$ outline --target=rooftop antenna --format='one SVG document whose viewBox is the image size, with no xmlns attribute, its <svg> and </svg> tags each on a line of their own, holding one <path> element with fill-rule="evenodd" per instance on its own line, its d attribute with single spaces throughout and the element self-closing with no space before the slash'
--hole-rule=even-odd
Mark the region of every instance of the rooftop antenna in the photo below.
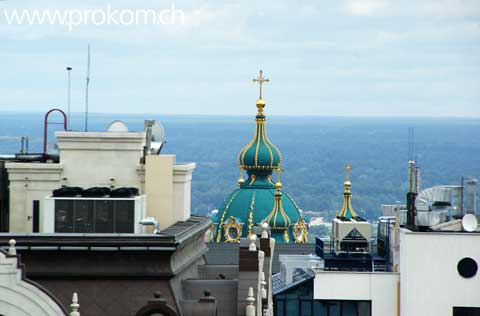
<svg viewBox="0 0 480 316">
<path fill-rule="evenodd" d="M 408 159 L 411 161 L 413 161 L 414 151 L 414 129 L 413 127 L 409 127 L 409 137 L 408 144 L 409 142 L 408 155 L 409 155 Z"/>
<path fill-rule="evenodd" d="M 414 134 L 413 127 L 409 127 L 409 156 L 408 181 L 407 204 L 407 227 L 415 227 L 415 212 L 416 214 L 415 206 L 415 200 L 418 193 L 417 190 L 418 189 L 416 181 L 418 180 L 419 172 L 415 168 L 415 163 L 413 160 L 413 136 Z"/>
<path fill-rule="evenodd" d="M 72 67 L 68 66 L 67 65 L 66 71 L 67 69 L 68 77 L 68 83 L 67 102 L 67 123 L 68 127 L 70 127 L 70 123 L 71 105 L 71 73 Z"/>
<path fill-rule="evenodd" d="M 90 44 L 88 44 L 88 50 L 87 67 L 86 86 L 86 90 L 85 109 L 85 132 L 89 131 L 88 130 L 88 112 L 89 92 L 90 72 Z"/>
</svg>

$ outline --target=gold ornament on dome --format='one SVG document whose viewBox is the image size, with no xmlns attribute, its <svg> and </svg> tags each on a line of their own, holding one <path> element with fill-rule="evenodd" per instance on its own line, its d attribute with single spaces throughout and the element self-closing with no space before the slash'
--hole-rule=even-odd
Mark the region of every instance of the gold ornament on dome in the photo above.
<svg viewBox="0 0 480 316">
<path fill-rule="evenodd" d="M 285 229 L 284 232 L 284 241 L 285 243 L 289 243 L 289 238 L 288 229 Z"/>
<path fill-rule="evenodd" d="M 308 238 L 308 226 L 305 221 L 303 217 L 296 222 L 293 227 L 293 231 L 295 239 L 295 243 L 306 243 Z"/>
<path fill-rule="evenodd" d="M 230 216 L 226 223 L 224 225 L 224 234 L 225 242 L 230 243 L 239 243 L 240 241 L 241 236 L 242 232 L 242 225 L 237 221 L 235 217 L 231 216 Z"/>
</svg>

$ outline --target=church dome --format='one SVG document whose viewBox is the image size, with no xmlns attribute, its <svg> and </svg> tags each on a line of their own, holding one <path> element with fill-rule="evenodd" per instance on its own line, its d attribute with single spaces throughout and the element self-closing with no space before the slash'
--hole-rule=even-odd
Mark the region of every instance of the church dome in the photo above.
<svg viewBox="0 0 480 316">
<path fill-rule="evenodd" d="M 239 242 L 240 238 L 249 237 L 255 233 L 255 227 L 260 226 L 264 223 L 269 224 L 271 235 L 277 242 L 284 243 L 292 242 L 303 243 L 307 241 L 308 231 L 308 224 L 304 218 L 301 210 L 289 194 L 283 191 L 280 179 L 282 155 L 274 144 L 267 137 L 265 126 L 266 119 L 264 113 L 265 103 L 260 94 L 260 98 L 256 102 L 258 112 L 256 118 L 256 130 L 253 138 L 240 152 L 238 159 L 240 167 L 240 176 L 237 189 L 227 196 L 216 215 L 212 217 L 213 225 L 212 232 L 214 242 Z M 260 83 L 268 82 L 260 72 L 258 79 L 253 80 Z M 272 181 L 271 176 L 274 171 L 278 173 L 276 184 Z M 243 174 L 246 170 L 248 177 L 244 179 Z"/>
<path fill-rule="evenodd" d="M 214 241 L 219 242 L 238 242 L 240 238 L 252 236 L 255 227 L 265 222 L 270 226 L 271 234 L 278 242 L 283 243 L 293 242 L 304 236 L 306 239 L 306 226 L 300 231 L 294 231 L 294 224 L 305 222 L 303 218 L 303 213 L 291 196 L 279 188 L 275 188 L 275 184 L 271 181 L 270 177 L 258 176 L 253 175 L 237 189 L 227 196 L 212 221 L 217 224 L 214 233 Z"/>
<path fill-rule="evenodd" d="M 280 151 L 277 148 L 268 138 L 266 134 L 265 125 L 266 118 L 263 112 L 265 105 L 264 99 L 259 99 L 257 102 L 258 113 L 256 117 L 257 124 L 255 133 L 253 139 L 239 152 L 239 163 L 242 169 L 249 171 L 250 170 L 255 170 L 272 171 L 279 168 L 282 159 Z"/>
</svg>

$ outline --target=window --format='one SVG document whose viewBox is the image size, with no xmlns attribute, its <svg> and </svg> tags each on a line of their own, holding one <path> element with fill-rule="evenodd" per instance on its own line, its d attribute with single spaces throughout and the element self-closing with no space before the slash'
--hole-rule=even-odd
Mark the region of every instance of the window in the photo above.
<svg viewBox="0 0 480 316">
<path fill-rule="evenodd" d="M 332 301 L 316 300 L 314 304 L 314 314 L 312 315 L 319 316 L 371 316 L 371 301 Z"/>
<path fill-rule="evenodd" d="M 40 212 L 40 201 L 38 200 L 33 200 L 33 204 L 32 221 L 32 232 L 34 233 L 38 233 L 39 231 Z"/>
<path fill-rule="evenodd" d="M 480 307 L 453 307 L 453 316 L 480 316 Z"/>
<path fill-rule="evenodd" d="M 57 199 L 55 202 L 55 232 L 60 233 L 134 233 L 134 209 L 135 205 L 133 200 L 104 200 L 82 199 L 69 200 L 65 199 Z"/>
</svg>

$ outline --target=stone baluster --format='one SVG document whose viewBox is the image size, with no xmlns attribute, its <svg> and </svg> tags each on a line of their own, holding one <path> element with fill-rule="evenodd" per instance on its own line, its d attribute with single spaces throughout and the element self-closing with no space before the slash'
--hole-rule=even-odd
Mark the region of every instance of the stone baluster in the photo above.
<svg viewBox="0 0 480 316">
<path fill-rule="evenodd" d="M 79 309 L 80 305 L 78 303 L 78 297 L 77 293 L 73 293 L 72 300 L 72 304 L 70 305 L 71 311 L 69 315 L 70 316 L 80 316 Z"/>
<path fill-rule="evenodd" d="M 246 316 L 255 316 L 256 313 L 255 302 L 253 287 L 249 287 L 248 294 L 246 301 L 247 301 L 246 310 Z"/>
<path fill-rule="evenodd" d="M 17 254 L 15 246 L 16 242 L 14 239 L 13 239 L 9 240 L 8 256 L 16 256 Z"/>
<path fill-rule="evenodd" d="M 256 241 L 257 239 L 256 235 L 252 235 L 250 238 L 249 252 L 250 251 L 257 251 Z"/>
<path fill-rule="evenodd" d="M 265 273 L 263 272 L 261 272 L 261 296 L 262 300 L 266 300 L 267 298 L 267 291 L 266 286 L 267 282 L 265 280 Z"/>
</svg>

